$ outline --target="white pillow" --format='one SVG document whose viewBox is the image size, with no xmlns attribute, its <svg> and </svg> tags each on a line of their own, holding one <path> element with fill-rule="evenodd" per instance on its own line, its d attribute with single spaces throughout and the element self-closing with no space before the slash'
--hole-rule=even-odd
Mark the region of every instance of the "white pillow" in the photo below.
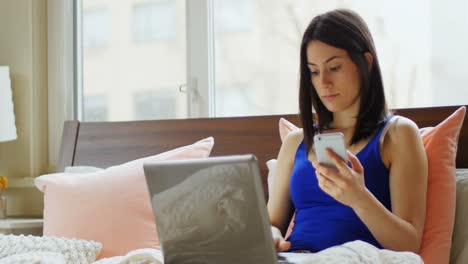
<svg viewBox="0 0 468 264">
<path fill-rule="evenodd" d="M 66 173 L 74 173 L 78 174 L 85 173 L 91 173 L 103 170 L 103 169 L 91 166 L 67 166 L 64 171 Z"/>
<path fill-rule="evenodd" d="M 85 264 L 94 262 L 102 249 L 102 244 L 98 242 L 92 241 L 44 236 L 42 237 L 27 235 L 29 236 L 19 235 L 20 236 L 12 235 L 0 235 L 0 259 L 10 256 L 21 254 L 40 252 L 60 253 L 68 264 Z"/>
<path fill-rule="evenodd" d="M 108 258 L 101 259 L 92 264 L 117 264 L 115 263 L 124 264 L 159 264 L 163 263 L 163 255 L 161 249 L 147 248 L 141 248 L 143 249 L 138 249 L 131 251 L 125 256 L 119 256 Z"/>
<path fill-rule="evenodd" d="M 455 264 L 463 264 L 468 263 L 468 230 L 467 226 L 468 220 L 468 169 L 456 169 L 456 207 L 455 222 L 453 234 L 452 239 L 452 246 L 451 250 L 450 263 Z"/>
<path fill-rule="evenodd" d="M 268 170 L 268 175 L 267 179 L 268 187 L 268 192 L 269 198 L 272 194 L 272 191 L 273 181 L 276 174 L 276 170 L 277 160 L 275 159 L 271 159 L 266 162 L 266 163 Z"/>
</svg>

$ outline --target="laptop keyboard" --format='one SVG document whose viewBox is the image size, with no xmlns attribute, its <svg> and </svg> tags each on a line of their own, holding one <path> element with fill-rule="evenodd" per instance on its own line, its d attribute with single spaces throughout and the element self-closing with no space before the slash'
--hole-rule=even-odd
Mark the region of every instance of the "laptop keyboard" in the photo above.
<svg viewBox="0 0 468 264">
<path fill-rule="evenodd" d="M 278 260 L 278 262 L 276 263 L 283 264 L 298 264 L 296 263 L 290 262 L 286 260 Z"/>
<path fill-rule="evenodd" d="M 287 258 L 281 255 L 277 254 L 277 258 L 278 262 L 276 263 L 283 264 L 294 264 L 294 263 L 287 260 Z"/>
</svg>

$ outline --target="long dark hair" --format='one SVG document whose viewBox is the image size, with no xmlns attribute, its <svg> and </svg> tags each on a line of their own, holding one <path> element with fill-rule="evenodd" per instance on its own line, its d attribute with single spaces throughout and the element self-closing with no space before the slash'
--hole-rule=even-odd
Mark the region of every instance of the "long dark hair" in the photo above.
<svg viewBox="0 0 468 264">
<path fill-rule="evenodd" d="M 304 140 L 308 153 L 312 145 L 312 138 L 318 132 L 330 128 L 330 124 L 333 120 L 333 113 L 328 110 L 321 101 L 312 83 L 310 71 L 307 64 L 307 46 L 311 41 L 316 40 L 338 48 L 346 50 L 349 57 L 357 66 L 360 77 L 360 106 L 354 133 L 350 143 L 352 145 L 372 135 L 386 118 L 388 114 L 380 68 L 373 40 L 369 30 L 363 19 L 356 13 L 350 10 L 338 9 L 317 16 L 312 20 L 303 35 L 300 52 L 300 78 L 299 101 L 300 113 L 304 134 Z M 370 72 L 365 55 L 366 51 L 370 53 L 373 58 Z M 315 120 L 312 111 L 312 106 L 317 114 L 318 120 Z"/>
</svg>

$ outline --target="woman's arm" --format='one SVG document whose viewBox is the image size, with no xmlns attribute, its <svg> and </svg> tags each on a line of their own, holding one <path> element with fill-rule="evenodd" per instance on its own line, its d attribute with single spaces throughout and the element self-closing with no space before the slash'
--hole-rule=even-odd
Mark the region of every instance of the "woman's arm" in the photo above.
<svg viewBox="0 0 468 264">
<path fill-rule="evenodd" d="M 314 162 L 314 166 L 318 171 L 317 175 L 320 187 L 338 201 L 351 207 L 368 228 L 381 245 L 385 248 L 393 250 L 419 252 L 425 220 L 427 181 L 427 159 L 417 126 L 409 119 L 399 117 L 389 129 L 384 141 L 385 151 L 388 155 L 390 163 L 390 191 L 392 207 L 392 211 L 387 210 L 364 185 L 364 171 L 358 159 L 353 154 L 349 153 L 349 158 L 352 165 L 352 170 L 333 152 L 328 152 L 340 171 L 336 172 Z"/>
<path fill-rule="evenodd" d="M 277 159 L 276 174 L 273 183 L 273 185 L 267 206 L 271 225 L 277 227 L 283 234 L 286 232 L 290 219 L 290 213 L 292 209 L 292 204 L 290 196 L 290 190 L 289 186 L 290 180 L 290 176 L 294 163 L 294 157 L 297 149 L 302 139 L 302 130 L 294 131 L 289 134 L 281 146 Z"/>
<path fill-rule="evenodd" d="M 374 196 L 368 193 L 369 198 L 362 203 L 357 205 L 353 208 L 362 221 L 363 221 L 383 247 L 393 250 L 418 252 L 420 248 L 425 221 L 426 209 L 427 176 L 428 172 L 427 158 L 419 132 L 418 127 L 409 119 L 398 117 L 390 128 L 386 136 L 388 151 L 390 162 L 390 191 L 392 208 L 392 212 L 388 211 Z"/>
</svg>

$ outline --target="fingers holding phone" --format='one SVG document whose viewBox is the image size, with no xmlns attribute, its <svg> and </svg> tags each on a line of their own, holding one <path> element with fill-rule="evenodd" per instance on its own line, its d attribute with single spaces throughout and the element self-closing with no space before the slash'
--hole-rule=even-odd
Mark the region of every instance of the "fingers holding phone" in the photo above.
<svg viewBox="0 0 468 264">
<path fill-rule="evenodd" d="M 274 226 L 271 226 L 271 229 L 273 240 L 274 245 L 277 252 L 284 251 L 288 250 L 290 248 L 291 244 L 291 242 L 285 240 L 281 233 L 279 229 Z"/>
<path fill-rule="evenodd" d="M 359 204 L 368 193 L 365 185 L 363 168 L 357 157 L 353 154 L 345 149 L 344 138 L 343 133 L 330 133 L 328 134 L 319 134 L 314 137 L 314 142 L 317 160 L 313 165 L 316 170 L 316 174 L 319 186 L 323 191 L 331 196 L 338 201 L 353 208 Z M 348 164 L 349 157 L 351 168 Z"/>
</svg>

